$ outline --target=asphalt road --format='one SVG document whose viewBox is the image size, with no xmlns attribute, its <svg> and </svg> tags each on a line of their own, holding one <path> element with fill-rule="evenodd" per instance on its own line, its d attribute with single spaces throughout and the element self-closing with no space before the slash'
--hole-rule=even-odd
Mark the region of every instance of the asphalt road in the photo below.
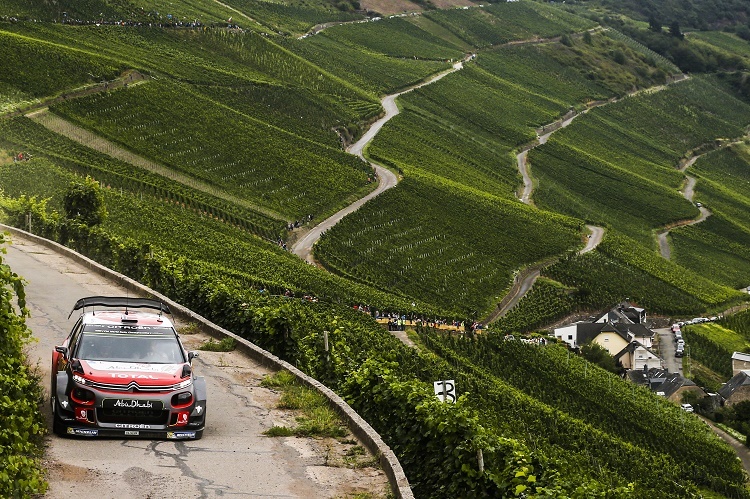
<svg viewBox="0 0 750 499">
<path fill-rule="evenodd" d="M 675 355 L 676 346 L 674 340 L 674 336 L 668 328 L 653 329 L 658 334 L 659 340 L 659 352 L 662 359 L 663 367 L 667 369 L 670 373 L 683 373 L 682 364 L 682 358 L 676 358 Z"/>
<path fill-rule="evenodd" d="M 382 471 L 374 468 L 352 469 L 330 465 L 345 446 L 337 441 L 290 438 L 263 437 L 262 432 L 274 425 L 294 425 L 294 414 L 275 409 L 279 394 L 258 385 L 268 371 L 236 353 L 201 352 L 194 364 L 197 374 L 205 376 L 208 388 L 207 426 L 202 441 L 164 441 L 108 439 L 92 440 L 48 437 L 46 461 L 50 486 L 47 497 L 80 499 L 181 497 L 206 498 L 219 496 L 293 498 L 343 497 L 356 492 L 371 492 L 377 498 L 388 491 L 387 481 Z M 94 295 L 125 296 L 127 292 L 70 260 L 40 246 L 15 237 L 4 258 L 13 270 L 27 280 L 27 297 L 31 315 L 28 323 L 38 341 L 30 346 L 30 358 L 38 360 L 43 382 L 48 387 L 51 353 L 55 345 L 61 343 L 77 316 L 66 319 L 74 303 L 80 297 Z M 203 334 L 182 335 L 187 348 L 194 349 L 208 338 Z"/>
</svg>

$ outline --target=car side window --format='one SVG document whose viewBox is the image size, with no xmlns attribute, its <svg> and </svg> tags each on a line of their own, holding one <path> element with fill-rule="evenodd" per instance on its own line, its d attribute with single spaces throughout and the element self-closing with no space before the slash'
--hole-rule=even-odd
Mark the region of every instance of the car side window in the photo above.
<svg viewBox="0 0 750 499">
<path fill-rule="evenodd" d="M 82 318 L 79 318 L 72 330 L 69 343 L 68 345 L 69 351 L 72 355 L 76 348 L 80 334 L 83 328 L 83 322 Z"/>
</svg>

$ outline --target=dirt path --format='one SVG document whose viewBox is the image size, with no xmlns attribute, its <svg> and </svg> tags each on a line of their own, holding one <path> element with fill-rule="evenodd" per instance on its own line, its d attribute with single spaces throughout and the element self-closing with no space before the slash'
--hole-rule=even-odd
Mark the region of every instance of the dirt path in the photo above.
<svg viewBox="0 0 750 499">
<path fill-rule="evenodd" d="M 314 227 L 296 241 L 290 249 L 293 253 L 309 263 L 316 264 L 312 251 L 313 247 L 325 231 L 331 228 L 347 215 L 354 212 L 367 202 L 387 190 L 396 186 L 398 179 L 395 173 L 379 164 L 370 162 L 376 172 L 379 182 L 375 190 L 359 200 L 341 210 Z M 431 84 L 452 73 L 463 68 L 463 61 L 455 63 L 452 68 L 436 75 L 425 81 L 406 90 L 384 97 L 381 102 L 385 112 L 384 116 L 375 122 L 361 138 L 347 149 L 348 152 L 366 160 L 364 153 L 366 147 L 374 138 L 387 121 L 400 113 L 399 109 L 396 103 L 396 98 L 415 89 Z"/>
<path fill-rule="evenodd" d="M 716 427 L 713 422 L 706 418 L 701 416 L 698 416 L 721 438 L 732 447 L 741 461 L 742 465 L 746 472 L 750 474 L 750 449 L 745 445 L 730 435 L 720 428 Z"/>
<path fill-rule="evenodd" d="M 213 196 L 250 209 L 257 212 L 279 220 L 287 220 L 284 216 L 271 210 L 264 208 L 232 195 L 209 184 L 169 168 L 126 149 L 89 130 L 76 125 L 50 112 L 47 107 L 26 115 L 27 117 L 41 124 L 51 131 L 64 136 L 82 145 L 142 169 L 152 172 L 196 190 L 204 192 Z"/>
<path fill-rule="evenodd" d="M 587 225 L 587 228 L 592 232 L 588 237 L 587 243 L 583 249 L 579 251 L 579 254 L 584 254 L 594 250 L 601 242 L 605 233 L 605 229 L 602 227 L 591 225 Z"/>
<path fill-rule="evenodd" d="M 103 81 L 100 83 L 87 85 L 67 91 L 61 92 L 59 95 L 46 98 L 28 106 L 3 114 L 2 117 L 14 117 L 32 113 L 38 110 L 47 108 L 51 105 L 70 99 L 77 98 L 132 85 L 136 85 L 148 80 L 148 77 L 135 70 L 127 70 L 119 77 L 110 81 Z"/>
</svg>

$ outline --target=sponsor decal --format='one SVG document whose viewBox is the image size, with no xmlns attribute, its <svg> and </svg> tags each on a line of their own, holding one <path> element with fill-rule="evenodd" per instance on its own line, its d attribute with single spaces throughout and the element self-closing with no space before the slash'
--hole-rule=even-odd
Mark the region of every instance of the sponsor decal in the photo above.
<svg viewBox="0 0 750 499">
<path fill-rule="evenodd" d="M 75 428 L 67 427 L 67 434 L 73 435 L 84 436 L 98 436 L 98 429 L 91 429 Z"/>
<path fill-rule="evenodd" d="M 153 403 L 150 401 L 128 400 L 117 399 L 113 405 L 113 407 L 118 408 L 140 408 L 149 409 L 153 408 Z"/>
<path fill-rule="evenodd" d="M 200 405 L 196 405 L 195 410 L 196 414 L 199 415 L 202 413 L 203 409 L 204 408 Z"/>
<path fill-rule="evenodd" d="M 135 429 L 151 429 L 151 425 L 145 424 L 125 424 L 119 423 L 121 424 L 115 424 L 115 428 L 122 429 L 128 428 Z"/>
<path fill-rule="evenodd" d="M 124 435 L 129 436 L 139 436 L 140 432 L 138 431 L 126 430 L 124 433 Z"/>
<path fill-rule="evenodd" d="M 172 329 L 164 326 L 155 326 L 135 324 L 90 324 L 86 326 L 85 332 L 123 333 L 138 333 L 151 335 L 172 336 L 174 333 Z"/>
<path fill-rule="evenodd" d="M 182 432 L 167 432 L 167 439 L 188 439 L 193 438 L 193 440 L 196 436 L 196 432 L 186 431 Z"/>
<path fill-rule="evenodd" d="M 158 400 L 154 401 L 150 400 L 126 399 L 104 399 L 101 406 L 105 408 L 120 409 L 154 410 L 163 410 L 163 402 Z"/>
<path fill-rule="evenodd" d="M 160 364 L 138 363 L 119 362 L 109 361 L 98 361 L 90 360 L 85 362 L 87 362 L 91 368 L 100 371 L 140 371 L 158 373 L 173 374 L 182 369 L 182 364 Z M 125 375 L 123 376 L 127 377 L 130 375 Z"/>
<path fill-rule="evenodd" d="M 136 374 L 116 373 L 110 373 L 110 378 L 127 379 L 147 379 L 156 380 L 160 378 L 152 375 Z"/>
<path fill-rule="evenodd" d="M 177 426 L 185 425 L 188 423 L 189 413 L 187 412 L 179 412 L 178 415 L 176 423 Z"/>
</svg>

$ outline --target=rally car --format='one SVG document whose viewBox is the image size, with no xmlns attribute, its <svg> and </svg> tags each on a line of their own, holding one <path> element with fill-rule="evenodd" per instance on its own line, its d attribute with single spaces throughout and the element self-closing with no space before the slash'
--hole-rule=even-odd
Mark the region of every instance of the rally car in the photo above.
<svg viewBox="0 0 750 499">
<path fill-rule="evenodd" d="M 61 436 L 158 438 L 175 439 L 201 439 L 204 430 L 206 414 L 206 386 L 204 378 L 194 376 L 191 360 L 198 354 L 185 350 L 171 321 L 162 314 L 170 314 L 168 305 L 156 300 L 136 298 L 94 296 L 78 300 L 70 314 L 81 309 L 82 314 L 61 346 L 56 346 L 52 355 L 51 398 L 53 417 L 53 432 Z M 140 309 L 158 309 L 157 313 Z"/>
</svg>

